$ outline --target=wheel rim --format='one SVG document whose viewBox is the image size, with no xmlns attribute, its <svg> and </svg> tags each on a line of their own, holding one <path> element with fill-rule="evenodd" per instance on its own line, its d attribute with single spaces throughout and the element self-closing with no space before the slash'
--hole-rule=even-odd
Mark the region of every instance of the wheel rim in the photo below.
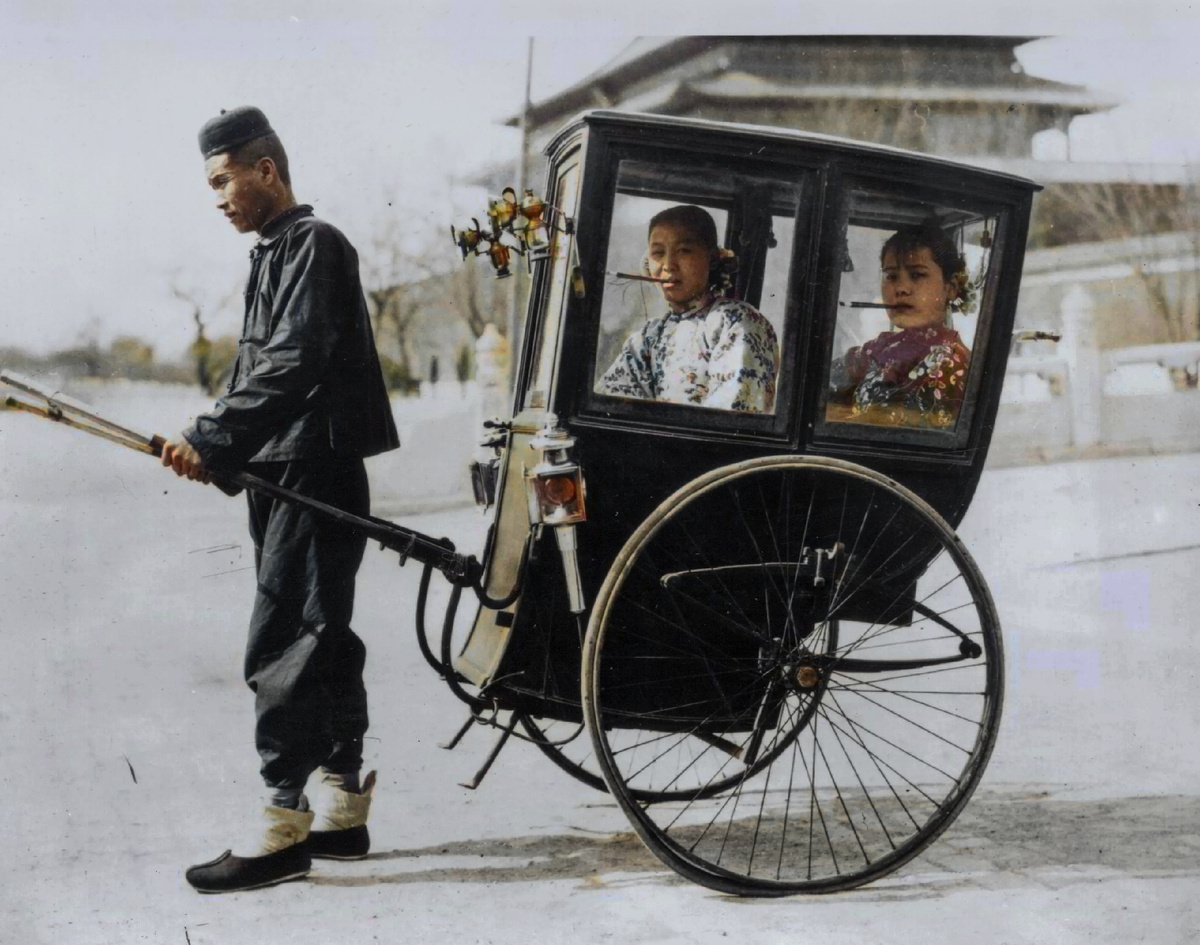
<svg viewBox="0 0 1200 945">
<path fill-rule="evenodd" d="M 538 749 L 562 770 L 577 780 L 596 790 L 607 792 L 607 787 L 595 758 L 594 747 L 585 732 L 577 735 L 579 723 L 522 714 L 520 722 L 525 732 Z"/>
<path fill-rule="evenodd" d="M 726 891 L 765 895 L 846 888 L 877 878 L 914 856 L 948 826 L 975 787 L 994 743 L 1002 692 L 1002 653 L 994 606 L 977 568 L 943 520 L 919 498 L 876 473 L 838 461 L 783 458 L 742 464 L 703 476 L 663 503 L 623 548 L 597 600 L 585 648 L 584 705 L 599 767 L 612 792 L 651 849 L 686 877 Z M 646 804 L 646 791 L 673 791 L 665 803 Z"/>
</svg>

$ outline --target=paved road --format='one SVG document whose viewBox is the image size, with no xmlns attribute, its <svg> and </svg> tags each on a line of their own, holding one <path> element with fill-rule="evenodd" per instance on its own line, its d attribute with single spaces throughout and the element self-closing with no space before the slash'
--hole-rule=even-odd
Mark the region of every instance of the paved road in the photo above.
<svg viewBox="0 0 1200 945">
<path fill-rule="evenodd" d="M 567 779 L 526 745 L 508 748 L 478 793 L 457 787 L 482 759 L 489 738 L 478 729 L 452 754 L 436 747 L 456 729 L 464 713 L 422 662 L 410 636 L 416 569 L 397 569 L 395 556 L 371 550 L 362 574 L 356 625 L 371 645 L 372 755 L 382 780 L 372 824 L 377 853 L 361 863 L 322 865 L 308 881 L 232 897 L 200 897 L 185 886 L 181 867 L 223 850 L 258 799 L 250 698 L 239 680 L 242 630 L 252 587 L 240 504 L 161 475 L 142 458 L 88 445 L 61 463 L 38 464 L 0 435 L 0 557 L 4 595 L 0 624 L 6 659 L 0 665 L 0 837 L 0 943 L 129 943 L 566 942 L 996 943 L 1185 943 L 1200 937 L 1200 700 L 1195 696 L 1200 655 L 1192 637 L 1200 456 L 1113 460 L 989 472 L 962 531 L 993 586 L 1005 628 L 1010 683 L 1002 736 L 984 785 L 950 832 L 915 862 L 871 888 L 814 899 L 738 901 L 686 884 L 646 853 L 607 798 Z M 471 509 L 409 519 L 421 529 L 477 544 L 481 524 Z"/>
</svg>

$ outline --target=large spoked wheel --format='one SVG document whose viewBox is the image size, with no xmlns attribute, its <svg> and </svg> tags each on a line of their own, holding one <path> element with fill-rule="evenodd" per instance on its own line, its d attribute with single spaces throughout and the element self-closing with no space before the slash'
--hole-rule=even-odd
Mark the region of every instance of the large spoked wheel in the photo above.
<svg viewBox="0 0 1200 945">
<path fill-rule="evenodd" d="M 699 477 L 665 501 L 631 537 L 615 561 L 595 602 L 584 648 L 582 698 L 596 762 L 607 786 L 651 850 L 683 876 L 709 887 L 744 896 L 845 890 L 880 877 L 917 855 L 951 823 L 976 787 L 994 745 L 1002 702 L 1003 654 L 995 608 L 979 570 L 946 522 L 922 499 L 882 475 L 854 464 L 822 458 L 784 457 L 749 461 Z"/>
</svg>

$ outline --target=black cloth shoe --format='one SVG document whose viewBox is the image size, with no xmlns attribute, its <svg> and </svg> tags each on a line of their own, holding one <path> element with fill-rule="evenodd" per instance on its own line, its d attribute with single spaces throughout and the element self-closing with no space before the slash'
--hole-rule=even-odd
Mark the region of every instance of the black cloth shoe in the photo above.
<svg viewBox="0 0 1200 945">
<path fill-rule="evenodd" d="M 266 855 L 251 857 L 239 857 L 228 850 L 212 861 L 190 867 L 185 874 L 187 880 L 199 893 L 220 893 L 256 889 L 307 876 L 311 869 L 311 854 L 306 841 Z"/>
<path fill-rule="evenodd" d="M 307 842 L 312 858 L 343 860 L 354 860 L 366 857 L 370 848 L 370 840 L 368 828 L 364 825 L 343 829 L 316 831 L 310 831 Z"/>
</svg>

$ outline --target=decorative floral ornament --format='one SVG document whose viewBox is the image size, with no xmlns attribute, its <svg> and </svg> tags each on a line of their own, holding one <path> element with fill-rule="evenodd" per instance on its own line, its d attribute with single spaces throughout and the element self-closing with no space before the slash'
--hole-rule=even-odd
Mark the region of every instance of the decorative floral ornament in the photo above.
<svg viewBox="0 0 1200 945">
<path fill-rule="evenodd" d="M 979 286 L 969 278 L 967 271 L 964 267 L 950 276 L 949 283 L 951 287 L 952 295 L 949 305 L 951 311 L 962 315 L 970 314 L 975 308 L 977 303 Z"/>
<path fill-rule="evenodd" d="M 709 277 L 710 289 L 714 294 L 720 297 L 727 297 L 733 290 L 738 269 L 738 260 L 736 254 L 730 249 L 718 247 L 715 260 L 710 269 Z"/>
</svg>

